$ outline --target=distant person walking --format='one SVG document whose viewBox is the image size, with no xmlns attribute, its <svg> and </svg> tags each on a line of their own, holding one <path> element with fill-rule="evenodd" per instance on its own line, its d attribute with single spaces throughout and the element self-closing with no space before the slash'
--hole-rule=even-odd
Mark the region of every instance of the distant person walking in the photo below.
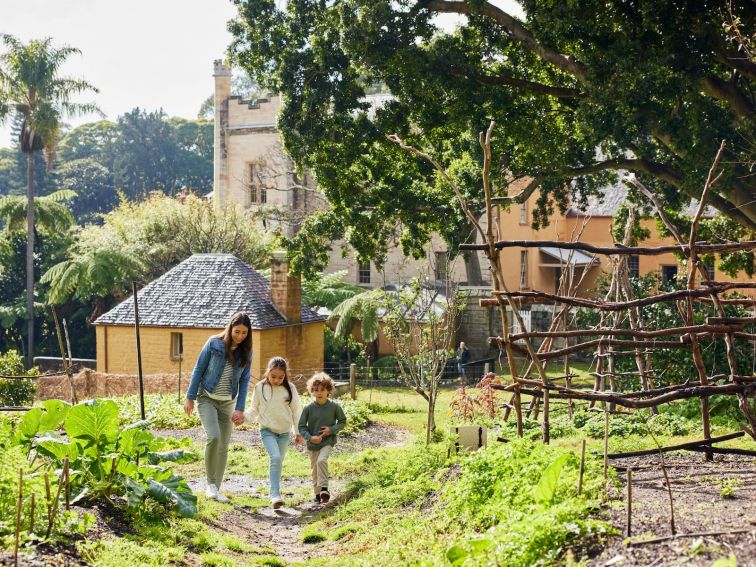
<svg viewBox="0 0 756 567">
<path fill-rule="evenodd" d="M 245 420 L 243 412 L 249 385 L 252 342 L 251 321 L 246 313 L 235 313 L 223 332 L 210 338 L 201 351 L 194 369 L 186 397 L 184 408 L 187 415 L 192 415 L 196 400 L 198 413 L 206 435 L 205 466 L 207 481 L 206 497 L 221 502 L 230 501 L 220 491 L 226 466 L 230 436 L 234 425 L 241 425 Z"/>
<path fill-rule="evenodd" d="M 310 457 L 315 503 L 326 503 L 330 500 L 328 465 L 328 459 L 331 451 L 336 442 L 336 435 L 346 426 L 346 416 L 340 405 L 329 399 L 330 394 L 334 388 L 334 383 L 330 376 L 322 371 L 312 376 L 307 383 L 307 388 L 314 400 L 303 409 L 299 422 L 299 432 L 307 441 L 307 447 Z"/>
<path fill-rule="evenodd" d="M 258 421 L 262 442 L 269 457 L 269 494 L 273 509 L 280 509 L 283 505 L 280 488 L 282 465 L 292 434 L 296 444 L 301 444 L 304 440 L 297 430 L 301 413 L 301 403 L 296 387 L 292 386 L 288 380 L 287 363 L 284 358 L 274 357 L 269 360 L 263 379 L 253 389 L 251 405 L 245 415 L 251 420 Z"/>
<path fill-rule="evenodd" d="M 470 351 L 464 342 L 460 342 L 459 346 L 456 352 L 457 365 L 458 367 L 458 372 L 460 379 L 464 381 L 466 374 L 466 365 L 470 360 L 471 355 Z"/>
</svg>

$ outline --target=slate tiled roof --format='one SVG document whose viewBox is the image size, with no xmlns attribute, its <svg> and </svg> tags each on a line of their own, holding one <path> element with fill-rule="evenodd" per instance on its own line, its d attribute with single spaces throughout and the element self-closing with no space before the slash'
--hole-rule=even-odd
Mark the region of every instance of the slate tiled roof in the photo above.
<svg viewBox="0 0 756 567">
<path fill-rule="evenodd" d="M 588 205 L 585 210 L 581 210 L 576 206 L 573 205 L 568 212 L 567 216 L 611 217 L 615 214 L 625 199 L 627 192 L 627 187 L 621 180 L 616 184 L 603 187 L 600 190 L 602 194 L 597 196 L 591 196 L 587 199 Z"/>
<path fill-rule="evenodd" d="M 194 328 L 224 328 L 233 313 L 244 310 L 250 317 L 253 328 L 262 329 L 288 325 L 287 321 L 273 306 L 270 293 L 270 284 L 265 278 L 241 260 L 230 254 L 195 254 L 143 288 L 138 293 L 140 325 L 147 326 Z M 133 296 L 98 318 L 95 325 L 134 325 Z M 301 323 L 321 321 L 325 318 L 303 305 L 301 312 Z"/>
<path fill-rule="evenodd" d="M 567 216 L 577 216 L 610 217 L 614 216 L 625 199 L 628 189 L 624 182 L 621 180 L 614 184 L 600 188 L 601 194 L 597 196 L 591 196 L 587 199 L 588 205 L 584 211 L 574 205 L 567 211 Z M 688 216 L 693 216 L 697 210 L 698 204 L 698 200 L 692 199 L 687 207 L 683 208 L 682 212 Z M 716 215 L 716 210 L 707 205 L 704 215 L 705 218 L 710 218 Z"/>
</svg>

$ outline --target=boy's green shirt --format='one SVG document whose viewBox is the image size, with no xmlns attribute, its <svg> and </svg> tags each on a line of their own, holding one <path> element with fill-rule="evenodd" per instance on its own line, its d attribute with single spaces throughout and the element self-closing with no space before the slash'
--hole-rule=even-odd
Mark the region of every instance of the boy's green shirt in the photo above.
<svg viewBox="0 0 756 567">
<path fill-rule="evenodd" d="M 328 399 L 325 404 L 321 405 L 314 401 L 307 405 L 303 410 L 301 414 L 298 426 L 299 432 L 307 441 L 307 448 L 312 451 L 316 451 L 327 445 L 335 446 L 337 434 L 345 427 L 347 419 L 343 410 L 340 405 Z M 318 436 L 322 427 L 328 426 L 332 432 L 318 444 L 310 442 L 310 438 L 314 436 Z"/>
</svg>

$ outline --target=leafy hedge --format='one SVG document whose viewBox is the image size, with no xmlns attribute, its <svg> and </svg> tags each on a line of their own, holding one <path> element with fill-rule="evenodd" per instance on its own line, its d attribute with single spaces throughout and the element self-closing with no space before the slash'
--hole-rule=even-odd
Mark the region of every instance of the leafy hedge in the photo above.
<svg viewBox="0 0 756 567">
<path fill-rule="evenodd" d="M 36 392 L 36 387 L 34 380 L 0 379 L 0 406 L 24 406 L 33 404 Z M 39 375 L 39 371 L 35 368 L 27 371 L 24 365 L 23 359 L 17 351 L 12 350 L 0 356 L 0 375 L 11 376 L 35 376 Z"/>
</svg>

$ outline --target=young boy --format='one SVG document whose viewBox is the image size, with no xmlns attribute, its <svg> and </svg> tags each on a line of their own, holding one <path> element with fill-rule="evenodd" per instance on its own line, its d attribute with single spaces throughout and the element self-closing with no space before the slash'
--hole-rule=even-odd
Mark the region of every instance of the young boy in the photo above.
<svg viewBox="0 0 756 567">
<path fill-rule="evenodd" d="M 300 433 L 307 442 L 307 446 L 310 456 L 315 502 L 320 503 L 327 503 L 331 497 L 328 488 L 328 458 L 332 448 L 336 442 L 336 436 L 344 427 L 346 423 L 346 417 L 340 405 L 328 399 L 334 387 L 333 381 L 328 374 L 321 372 L 312 376 L 307 383 L 307 388 L 313 398 L 313 402 L 307 405 L 302 411 L 298 427 Z"/>
</svg>

